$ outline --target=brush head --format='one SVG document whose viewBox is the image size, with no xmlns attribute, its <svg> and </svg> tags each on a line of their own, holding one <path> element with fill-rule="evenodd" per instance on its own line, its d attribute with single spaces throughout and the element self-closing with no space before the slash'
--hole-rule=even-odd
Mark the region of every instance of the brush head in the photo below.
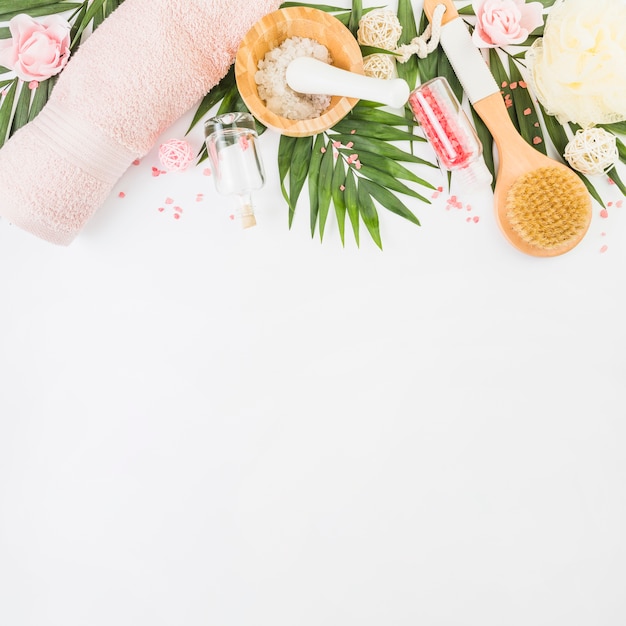
<svg viewBox="0 0 626 626">
<path fill-rule="evenodd" d="M 507 192 L 504 210 L 505 217 L 512 231 L 525 245 L 527 252 L 541 256 L 553 256 L 570 250 L 581 240 L 589 227 L 591 216 L 591 201 L 585 186 L 576 174 L 564 167 L 548 166 L 532 170 L 518 177 Z"/>
</svg>

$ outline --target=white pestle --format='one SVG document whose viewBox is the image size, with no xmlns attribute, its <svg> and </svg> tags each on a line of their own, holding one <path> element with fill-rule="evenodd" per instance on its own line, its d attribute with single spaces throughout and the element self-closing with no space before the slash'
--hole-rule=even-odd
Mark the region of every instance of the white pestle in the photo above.
<svg viewBox="0 0 626 626">
<path fill-rule="evenodd" d="M 369 77 L 345 70 L 336 67 L 310 57 L 298 57 L 288 65 L 286 73 L 286 81 L 290 88 L 299 93 L 333 95 L 362 99 L 399 108 L 403 107 L 408 100 L 410 89 L 407 82 L 400 78 L 386 80 Z"/>
</svg>

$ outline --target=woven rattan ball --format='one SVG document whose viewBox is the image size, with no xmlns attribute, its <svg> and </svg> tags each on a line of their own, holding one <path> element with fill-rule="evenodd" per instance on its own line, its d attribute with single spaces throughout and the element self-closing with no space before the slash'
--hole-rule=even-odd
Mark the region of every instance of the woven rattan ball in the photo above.
<svg viewBox="0 0 626 626">
<path fill-rule="evenodd" d="M 358 44 L 377 47 L 387 50 L 395 50 L 399 39 L 402 33 L 402 27 L 397 17 L 393 11 L 385 9 L 376 9 L 367 13 L 360 19 L 357 35 Z"/>
<path fill-rule="evenodd" d="M 363 61 L 363 66 L 365 75 L 376 78 L 387 80 L 393 77 L 395 68 L 395 63 L 390 55 L 377 53 L 375 54 L 366 56 Z"/>
<path fill-rule="evenodd" d="M 158 153 L 159 159 L 162 165 L 169 171 L 184 171 L 192 162 L 194 158 L 192 147 L 187 141 L 175 139 L 171 139 L 160 145 Z"/>
<path fill-rule="evenodd" d="M 616 137 L 602 128 L 579 129 L 574 137 L 566 146 L 564 156 L 572 168 L 584 174 L 595 175 L 606 173 L 615 165 L 619 158 L 619 154 L 616 142 Z"/>
</svg>

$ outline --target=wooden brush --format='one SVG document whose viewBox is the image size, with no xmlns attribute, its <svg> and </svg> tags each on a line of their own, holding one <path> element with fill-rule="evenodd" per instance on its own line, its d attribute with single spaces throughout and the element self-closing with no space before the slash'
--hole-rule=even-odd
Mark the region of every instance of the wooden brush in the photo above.
<svg viewBox="0 0 626 626">
<path fill-rule="evenodd" d="M 424 11 L 431 22 L 435 8 L 442 3 L 446 8 L 442 21 L 441 44 L 474 109 L 487 126 L 493 137 L 498 150 L 499 162 L 494 195 L 495 212 L 499 226 L 510 243 L 524 253 L 540 257 L 557 256 L 570 250 L 579 243 L 587 231 L 591 220 L 591 199 L 584 184 L 576 174 L 563 164 L 547 157 L 527 143 L 518 132 L 511 121 L 499 89 L 480 53 L 473 43 L 465 26 L 451 0 L 424 0 Z"/>
</svg>

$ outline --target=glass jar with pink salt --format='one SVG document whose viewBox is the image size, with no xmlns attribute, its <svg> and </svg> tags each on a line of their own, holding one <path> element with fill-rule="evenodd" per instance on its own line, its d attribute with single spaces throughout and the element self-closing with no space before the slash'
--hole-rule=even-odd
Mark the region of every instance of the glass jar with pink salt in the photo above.
<svg viewBox="0 0 626 626">
<path fill-rule="evenodd" d="M 415 117 L 443 167 L 448 170 L 458 172 L 462 175 L 463 183 L 482 182 L 491 183 L 491 176 L 482 159 L 482 145 L 459 102 L 445 77 L 436 77 L 420 86 L 410 93 L 408 103 Z"/>
</svg>

